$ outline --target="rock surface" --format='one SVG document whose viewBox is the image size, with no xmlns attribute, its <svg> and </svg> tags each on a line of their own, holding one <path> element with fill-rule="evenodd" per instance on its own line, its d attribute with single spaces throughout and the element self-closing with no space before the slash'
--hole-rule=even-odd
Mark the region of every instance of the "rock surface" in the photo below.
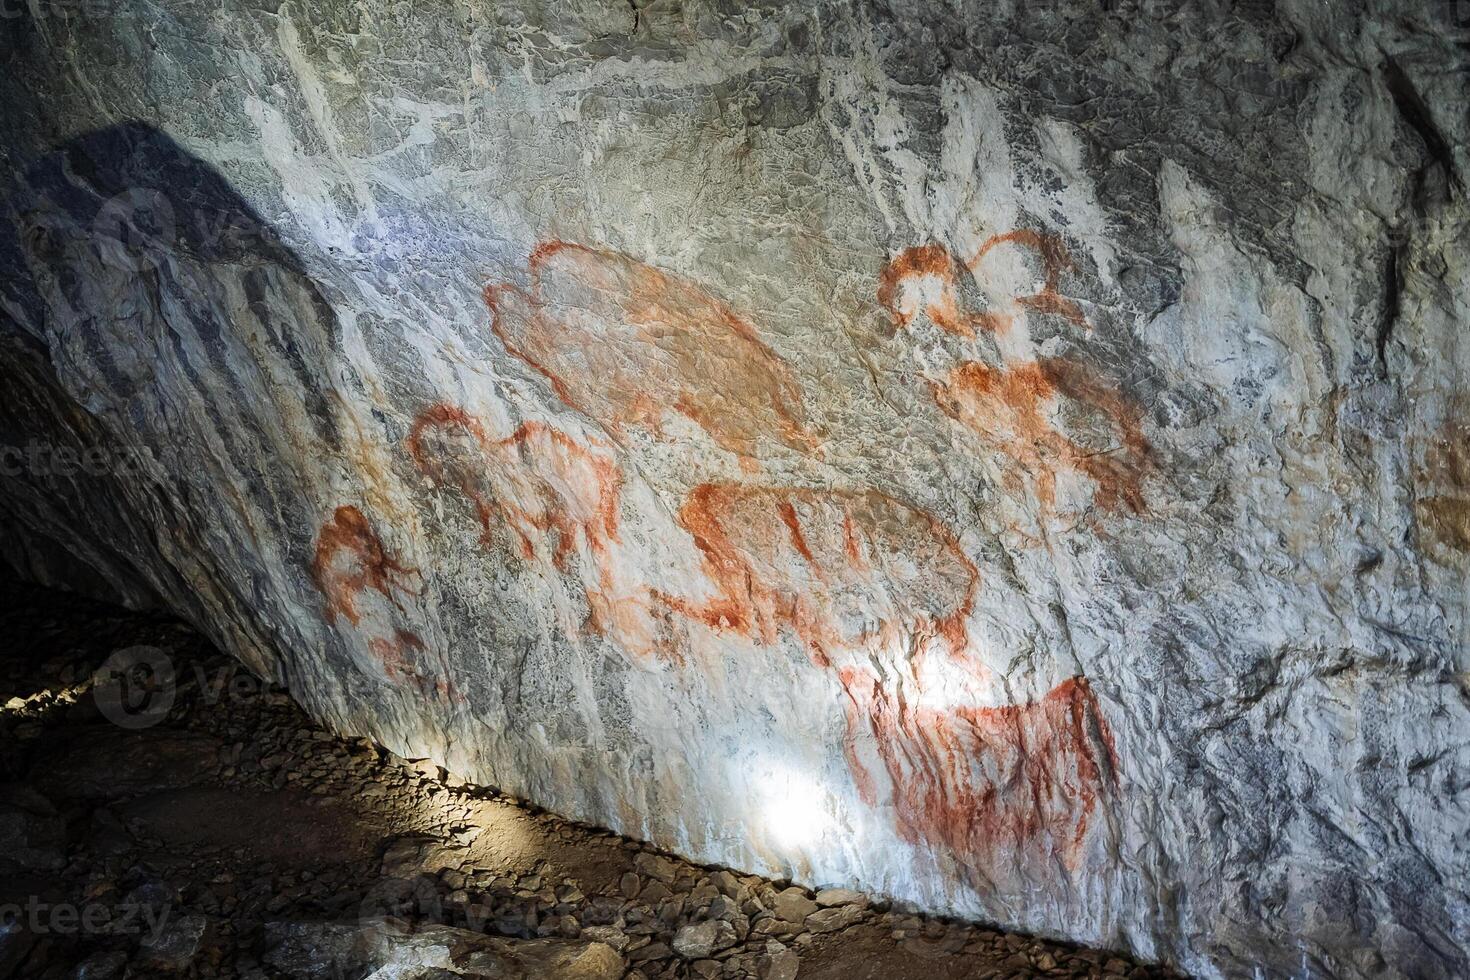
<svg viewBox="0 0 1470 980">
<path fill-rule="evenodd" d="M 23 863 L 26 825 L 0 824 L 0 980 L 95 980 L 178 977 L 254 980 L 354 977 L 625 977 L 629 980 L 871 980 L 1046 977 L 1167 980 L 1178 973 L 1126 961 L 1112 953 L 909 914 L 862 896 L 826 911 L 857 910 L 841 930 L 818 933 L 813 922 L 776 919 L 776 895 L 811 895 L 787 883 L 696 865 L 603 829 L 579 825 L 448 774 L 430 760 L 398 759 L 365 739 L 342 739 L 312 722 L 278 687 L 260 684 L 179 623 L 10 582 L 0 577 L 20 602 L 0 610 L 0 702 L 26 691 L 25 707 L 0 714 L 0 770 L 15 777 L 8 794 L 64 823 L 62 867 L 36 870 Z M 142 643 L 182 679 L 146 729 L 119 726 L 105 697 L 117 650 Z M 418 857 L 436 853 L 454 859 L 423 864 Z M 119 776 L 109 792 L 102 775 Z"/>
<path fill-rule="evenodd" d="M 1206 975 L 1458 976 L 1470 971 L 1470 655 L 1463 640 L 1470 533 L 1470 399 L 1466 395 L 1466 66 L 1463 3 L 1026 4 L 554 0 L 422 7 L 163 2 L 101 8 L 32 3 L 1 22 L 6 230 L 0 238 L 1 554 L 30 577 L 177 611 L 332 727 L 695 857 L 1164 958 Z"/>
<path fill-rule="evenodd" d="M 622 959 L 606 945 L 553 940 L 509 941 L 441 924 L 414 928 L 397 919 L 350 925 L 330 923 L 272 923 L 265 928 L 269 948 L 264 957 L 265 963 L 286 975 L 301 980 L 331 980 L 346 975 L 370 975 L 378 980 L 426 980 L 454 977 L 493 977 L 508 980 L 621 980 L 624 972 Z"/>
</svg>

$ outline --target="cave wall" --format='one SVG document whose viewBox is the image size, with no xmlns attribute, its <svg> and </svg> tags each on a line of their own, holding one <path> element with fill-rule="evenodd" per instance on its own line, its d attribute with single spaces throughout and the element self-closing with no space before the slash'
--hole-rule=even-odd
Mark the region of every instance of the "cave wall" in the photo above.
<svg viewBox="0 0 1470 980">
<path fill-rule="evenodd" d="M 6 228 L 0 235 L 2 556 L 29 577 L 179 611 L 327 721 L 562 811 L 719 863 L 886 894 L 921 907 L 1167 959 L 1206 976 L 1451 977 L 1470 971 L 1470 699 L 1463 632 L 1470 537 L 1464 176 L 1470 15 L 1460 3 L 772 3 L 561 0 L 438 4 L 30 2 L 1 18 Z"/>
</svg>

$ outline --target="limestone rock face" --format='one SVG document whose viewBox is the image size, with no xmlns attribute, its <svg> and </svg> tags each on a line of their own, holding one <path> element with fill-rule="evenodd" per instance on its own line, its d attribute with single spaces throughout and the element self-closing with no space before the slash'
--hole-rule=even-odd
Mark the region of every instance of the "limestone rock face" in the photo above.
<svg viewBox="0 0 1470 980">
<path fill-rule="evenodd" d="M 1470 542 L 1470 413 L 1465 190 L 1468 14 L 1452 0 L 1168 4 L 551 0 L 385 4 L 155 0 L 146 3 L 13 5 L 1 22 L 6 227 L 0 235 L 4 558 L 31 577 L 178 611 L 340 729 L 699 858 L 1166 959 L 1208 976 L 1450 977 L 1470 972 L 1470 657 L 1464 639 Z"/>
</svg>

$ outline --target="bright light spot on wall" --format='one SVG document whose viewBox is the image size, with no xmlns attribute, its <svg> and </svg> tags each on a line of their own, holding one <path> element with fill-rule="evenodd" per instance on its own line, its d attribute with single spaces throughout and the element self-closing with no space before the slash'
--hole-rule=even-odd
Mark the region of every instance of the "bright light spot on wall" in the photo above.
<svg viewBox="0 0 1470 980">
<path fill-rule="evenodd" d="M 761 778 L 761 800 L 765 824 L 773 840 L 781 849 L 808 849 L 819 843 L 833 828 L 832 797 L 825 789 L 807 775 L 785 765 L 775 764 Z"/>
<path fill-rule="evenodd" d="M 939 644 L 931 644 L 915 662 L 915 672 L 912 684 L 905 687 L 903 694 L 908 702 L 925 708 L 942 711 L 963 707 L 987 707 L 1012 703 L 1013 699 L 1005 686 L 1007 679 L 1004 672 L 994 670 L 982 660 L 976 650 L 969 649 L 956 656 Z M 899 659 L 905 655 L 899 651 Z"/>
</svg>

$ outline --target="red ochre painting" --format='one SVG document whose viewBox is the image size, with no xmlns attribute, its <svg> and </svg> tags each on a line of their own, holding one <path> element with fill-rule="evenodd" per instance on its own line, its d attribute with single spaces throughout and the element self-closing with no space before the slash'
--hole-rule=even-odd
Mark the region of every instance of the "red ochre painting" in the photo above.
<svg viewBox="0 0 1470 980">
<path fill-rule="evenodd" d="M 622 254 L 560 241 L 539 244 L 528 259 L 529 288 L 493 284 L 483 291 L 495 332 L 509 352 L 546 377 L 559 398 L 620 437 L 630 426 L 660 434 L 667 413 L 678 413 L 695 423 L 719 446 L 746 459 L 755 457 L 763 439 L 803 452 L 815 451 L 818 442 L 808 429 L 798 382 L 789 367 L 759 337 L 752 323 L 698 284 Z"/>
<path fill-rule="evenodd" d="M 1107 726 L 1085 679 L 1068 680 L 1034 703 L 969 708 L 995 681 L 975 655 L 968 632 L 981 577 L 953 534 L 934 516 L 875 490 L 820 490 L 727 483 L 703 483 L 688 493 L 662 546 L 690 574 L 649 576 L 646 556 L 625 550 L 620 529 L 624 484 L 615 446 L 530 421 L 507 435 L 491 435 L 483 418 L 442 402 L 420 412 L 406 442 L 418 471 L 471 503 L 485 548 L 503 548 L 585 599 L 585 627 L 636 656 L 652 654 L 682 666 L 686 650 L 730 637 L 762 649 L 790 635 L 840 691 L 846 717 L 845 754 L 860 796 L 869 805 L 891 807 L 903 839 L 948 854 L 978 876 L 992 876 L 1003 864 L 1054 853 L 1074 862 L 1117 777 Z M 545 376 L 560 399 L 619 437 L 635 425 L 662 439 L 671 412 L 693 421 L 716 445 L 749 460 L 765 440 L 807 453 L 816 448 L 795 377 L 743 317 L 696 284 L 615 252 L 550 241 L 531 253 L 527 287 L 491 286 L 484 291 L 494 331 L 511 353 Z M 1098 504 L 1142 509 L 1139 474 L 1148 452 L 1135 408 L 1079 365 L 1053 360 L 994 369 L 966 362 L 935 387 L 935 397 L 950 415 L 997 441 L 1049 501 L 1061 466 L 1083 472 L 1096 483 Z M 383 611 L 399 610 L 417 573 L 392 561 L 359 512 L 345 507 L 323 532 L 315 568 L 331 615 L 359 622 L 366 595 Z M 901 325 L 923 310 L 941 328 L 963 336 L 1009 329 L 1009 315 L 965 312 L 958 298 L 959 264 L 940 246 L 921 246 L 893 260 L 878 295 Z M 1016 307 L 1085 323 L 1077 306 L 1059 295 L 1059 277 L 1072 263 L 1053 236 L 1016 232 L 987 241 L 969 267 L 1006 243 L 1038 257 L 1044 286 L 1014 300 Z M 1099 415 L 1123 443 L 1120 453 L 1091 453 L 1053 427 L 1050 418 L 1072 402 Z M 374 634 L 373 648 L 390 674 L 423 648 L 416 635 L 399 628 Z"/>
<path fill-rule="evenodd" d="M 690 493 L 678 518 L 695 539 L 720 599 L 701 607 L 682 610 L 714 628 L 738 631 L 765 645 L 775 641 L 782 626 L 801 639 L 814 663 L 827 667 L 849 655 L 890 647 L 913 637 L 939 640 L 953 657 L 964 654 L 966 625 L 980 576 L 952 536 L 934 517 L 875 491 L 825 491 L 755 487 L 733 484 L 703 484 Z"/>
<path fill-rule="evenodd" d="M 1421 461 L 1414 471 L 1416 492 L 1415 513 L 1417 528 L 1437 560 L 1456 563 L 1464 561 L 1470 553 L 1470 414 L 1465 413 L 1466 405 L 1455 405 L 1459 411 L 1440 426 L 1424 448 Z"/>
<path fill-rule="evenodd" d="M 975 360 L 963 362 L 931 385 L 935 401 L 944 412 L 977 434 L 985 443 L 1007 455 L 1014 464 L 1005 475 L 1006 487 L 1015 494 L 1033 493 L 1046 514 L 1055 510 L 1057 474 L 1067 470 L 1083 474 L 1095 484 L 1094 503 L 1105 512 L 1125 508 L 1136 514 L 1145 512 L 1143 483 L 1150 466 L 1150 447 L 1142 431 L 1142 412 L 1133 401 L 1081 363 L 1060 357 L 1008 362 L 996 368 Z M 958 296 L 958 263 L 944 246 L 932 244 L 907 249 L 892 260 L 881 274 L 876 297 L 898 326 L 906 326 L 922 311 L 943 330 L 972 340 L 980 329 L 1001 333 L 1012 326 L 1009 313 L 965 311 Z M 1060 316 L 1074 325 L 1091 330 L 1079 305 L 1059 293 L 1060 275 L 1076 267 L 1059 236 L 1022 228 L 989 238 L 965 266 L 975 274 L 998 247 L 1009 245 L 1035 254 L 1044 283 L 1037 292 L 1012 298 L 1019 309 Z M 1115 437 L 1111 445 L 1085 446 L 1058 428 L 1055 418 L 1069 416 L 1099 425 Z"/>
<path fill-rule="evenodd" d="M 973 339 L 979 331 L 1001 331 L 1009 325 L 1006 317 L 994 312 L 969 312 L 961 310 L 959 295 L 959 263 L 945 247 L 937 243 L 909 248 L 891 260 L 881 274 L 877 295 L 878 301 L 890 314 L 896 326 L 906 326 L 921 310 L 940 328 L 955 335 Z"/>
<path fill-rule="evenodd" d="M 922 311 L 937 326 L 950 333 L 973 340 L 980 331 L 1003 332 L 1012 325 L 1009 312 L 964 310 L 959 294 L 960 263 L 945 246 L 934 243 L 905 249 L 889 262 L 880 275 L 877 296 L 879 304 L 888 311 L 896 326 L 906 326 Z M 1013 297 L 1015 305 L 1033 312 L 1058 315 L 1079 328 L 1091 329 L 1080 305 L 1059 293 L 1061 274 L 1076 267 L 1059 236 L 1021 228 L 986 240 L 964 267 L 978 277 L 980 268 L 997 247 L 1009 245 L 1030 251 L 1038 258 L 1044 284 L 1036 293 Z"/>
<path fill-rule="evenodd" d="M 320 530 L 310 571 L 324 598 L 328 623 L 348 622 L 366 643 L 370 656 L 366 673 L 394 684 L 406 684 L 424 693 L 447 697 L 454 696 L 442 670 L 429 670 L 425 664 L 427 650 L 418 633 L 410 628 L 410 613 L 403 601 L 417 599 L 421 587 L 418 570 L 404 566 L 390 556 L 364 514 L 354 505 L 339 506 Z"/>
<path fill-rule="evenodd" d="M 1058 853 L 1069 863 L 1079 854 L 1098 803 L 1112 785 L 1115 764 L 1107 729 L 1085 679 L 1071 679 L 1031 704 L 980 708 L 948 703 L 986 685 L 986 672 L 970 654 L 966 626 L 979 584 L 979 573 L 938 519 L 875 491 L 835 492 L 708 484 L 694 489 L 680 512 L 680 522 L 693 534 L 722 598 L 703 607 L 682 610 L 714 628 L 741 633 L 766 646 L 785 628 L 800 640 L 814 663 L 832 672 L 844 693 L 847 716 L 846 757 L 862 798 L 869 805 L 891 804 L 904 839 L 950 852 L 963 866 L 989 873 L 1018 854 Z M 935 646 L 945 657 L 940 664 L 925 664 Z"/>
<path fill-rule="evenodd" d="M 480 420 L 454 405 L 436 404 L 415 419 L 408 441 L 409 452 L 419 470 L 439 484 L 456 485 L 473 503 L 487 542 L 496 530 L 503 527 L 513 533 L 523 558 L 546 557 L 558 568 L 565 568 L 568 557 L 580 546 L 595 554 L 605 553 L 608 543 L 617 540 L 621 475 L 611 455 L 593 453 L 563 433 L 542 423 L 526 422 L 507 438 L 491 440 Z"/>
<path fill-rule="evenodd" d="M 871 806 L 884 801 L 882 776 L 904 840 L 948 850 L 962 866 L 990 880 L 1019 864 L 1038 864 L 1054 854 L 1069 868 L 1077 867 L 1097 808 L 1115 788 L 1117 761 L 1110 734 L 1086 679 L 1076 678 L 1063 683 L 1036 702 L 995 707 L 928 706 L 922 685 L 910 686 L 911 678 L 882 680 L 872 668 L 854 665 L 839 672 L 848 712 L 847 757 L 863 800 Z"/>
<path fill-rule="evenodd" d="M 474 507 L 482 530 L 482 541 L 488 548 L 503 534 L 521 558 L 575 584 L 587 602 L 590 616 L 585 624 L 595 632 L 615 638 L 629 653 L 654 653 L 678 659 L 680 651 L 662 638 L 650 591 L 644 582 L 628 581 L 627 570 L 637 565 L 620 554 L 619 518 L 623 476 L 610 447 L 591 441 L 580 443 L 562 431 L 538 422 L 524 423 L 505 439 L 490 438 L 481 420 L 455 405 L 435 404 L 418 415 L 408 439 L 408 451 L 418 469 L 438 484 L 458 488 Z"/>
<path fill-rule="evenodd" d="M 1140 410 L 1131 401 L 1101 381 L 1085 365 L 1061 359 L 1047 358 L 997 369 L 978 362 L 966 362 L 951 370 L 943 382 L 933 386 L 938 407 L 1008 456 L 1016 466 L 1006 476 L 1012 492 L 1024 491 L 1026 478 L 1040 504 L 1048 511 L 1055 506 L 1057 474 L 1064 469 L 1081 473 L 1093 480 L 1095 505 L 1109 511 L 1124 507 L 1136 514 L 1144 512 L 1143 479 L 1149 467 L 1149 445 L 1142 431 Z M 1050 418 L 1069 404 L 1098 419 L 1115 437 L 1115 444 L 1106 448 L 1085 448 L 1056 428 Z"/>
<path fill-rule="evenodd" d="M 1030 311 L 1061 316 L 1076 327 L 1091 328 L 1078 303 L 1058 293 L 1062 272 L 1075 270 L 1075 264 L 1061 239 L 1055 235 L 1027 229 L 1019 229 L 988 239 L 967 264 L 968 268 L 977 273 L 989 254 L 999 246 L 1009 244 L 1032 251 L 1040 259 L 1043 275 L 1043 286 L 1037 293 L 1015 297 L 1015 302 Z"/>
</svg>

